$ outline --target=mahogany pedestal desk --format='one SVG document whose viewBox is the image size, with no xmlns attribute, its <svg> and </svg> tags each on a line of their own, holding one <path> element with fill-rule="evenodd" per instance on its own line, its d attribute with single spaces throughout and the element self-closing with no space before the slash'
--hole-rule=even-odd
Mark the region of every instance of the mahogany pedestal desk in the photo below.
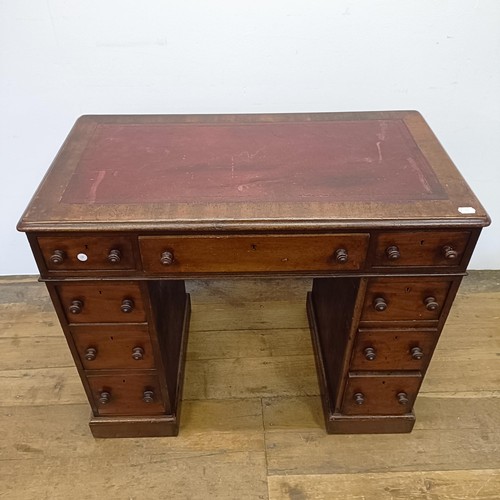
<svg viewBox="0 0 500 500">
<path fill-rule="evenodd" d="M 415 420 L 413 405 L 446 318 L 482 228 L 490 223 L 487 215 L 419 113 L 412 111 L 390 112 L 245 115 L 120 116 L 83 116 L 77 121 L 21 219 L 17 229 L 26 232 L 42 277 L 50 294 L 92 408 L 91 429 L 95 437 L 158 436 L 177 435 L 191 301 L 185 291 L 184 279 L 282 276 L 313 278 L 307 308 L 327 431 L 331 433 L 387 433 L 411 431 Z"/>
</svg>

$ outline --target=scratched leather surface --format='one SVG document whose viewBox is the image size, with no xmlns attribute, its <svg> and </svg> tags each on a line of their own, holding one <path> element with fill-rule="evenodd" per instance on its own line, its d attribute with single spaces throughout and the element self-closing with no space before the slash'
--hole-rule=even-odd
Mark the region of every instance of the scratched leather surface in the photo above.
<svg viewBox="0 0 500 500">
<path fill-rule="evenodd" d="M 432 200 L 447 199 L 446 194 L 402 120 L 380 120 L 282 123 L 211 124 L 98 124 L 63 194 L 62 203 L 126 204 L 172 202 L 178 203 L 243 202 L 294 202 L 382 201 L 386 203 L 416 200 Z"/>
</svg>

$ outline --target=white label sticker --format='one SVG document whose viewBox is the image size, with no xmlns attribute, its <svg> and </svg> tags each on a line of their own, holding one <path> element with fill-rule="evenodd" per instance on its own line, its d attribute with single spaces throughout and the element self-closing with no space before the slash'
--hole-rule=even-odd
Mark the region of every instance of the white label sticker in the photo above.
<svg viewBox="0 0 500 500">
<path fill-rule="evenodd" d="M 78 253 L 77 255 L 77 259 L 82 262 L 84 262 L 88 260 L 88 256 L 84 253 Z"/>
<path fill-rule="evenodd" d="M 461 214 L 475 214 L 476 212 L 476 210 L 472 207 L 459 207 L 458 210 Z"/>
</svg>

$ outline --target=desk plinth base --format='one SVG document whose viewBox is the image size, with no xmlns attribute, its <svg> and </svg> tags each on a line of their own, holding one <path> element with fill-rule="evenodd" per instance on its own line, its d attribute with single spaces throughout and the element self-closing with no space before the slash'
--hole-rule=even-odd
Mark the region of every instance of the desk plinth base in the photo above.
<svg viewBox="0 0 500 500">
<path fill-rule="evenodd" d="M 330 434 L 361 434 L 408 433 L 412 431 L 415 421 L 415 414 L 412 412 L 407 414 L 394 416 L 393 415 L 359 416 L 344 415 L 337 413 L 325 415 L 326 430 Z"/>
<path fill-rule="evenodd" d="M 179 428 L 179 420 L 177 415 L 163 415 L 143 417 L 130 416 L 114 417 L 97 417 L 92 415 L 89 424 L 92 433 L 95 438 L 110 438 L 119 437 L 123 438 L 130 437 L 154 437 L 177 436 Z"/>
<path fill-rule="evenodd" d="M 333 372 L 327 364 L 333 361 L 325 359 L 321 347 L 321 335 L 328 335 L 329 332 L 320 332 L 316 315 L 312 293 L 307 294 L 307 311 L 313 347 L 325 421 L 326 432 L 330 434 L 360 434 L 407 433 L 412 431 L 415 421 L 415 416 L 413 412 L 401 415 L 347 415 L 335 412 L 335 405 L 332 401 L 331 394 L 337 394 L 341 389 L 342 380 L 334 380 L 329 383 L 326 374 Z"/>
</svg>

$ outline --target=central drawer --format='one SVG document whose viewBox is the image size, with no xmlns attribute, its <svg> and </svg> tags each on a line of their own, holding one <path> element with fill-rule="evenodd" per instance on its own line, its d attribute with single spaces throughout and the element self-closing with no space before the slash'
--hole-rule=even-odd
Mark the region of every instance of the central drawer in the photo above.
<svg viewBox="0 0 500 500">
<path fill-rule="evenodd" d="M 181 236 L 144 236 L 139 238 L 140 248 L 144 271 L 153 274 L 201 273 L 221 273 L 284 272 L 357 270 L 363 267 L 366 256 L 369 238 L 369 234 L 323 234 L 319 235 L 279 235 Z"/>
</svg>

